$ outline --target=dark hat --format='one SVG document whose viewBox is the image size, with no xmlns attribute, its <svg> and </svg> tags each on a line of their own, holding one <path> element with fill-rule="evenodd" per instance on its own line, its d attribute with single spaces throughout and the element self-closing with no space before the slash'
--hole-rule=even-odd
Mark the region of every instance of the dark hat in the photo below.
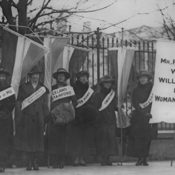
<svg viewBox="0 0 175 175">
<path fill-rule="evenodd" d="M 113 83 L 114 81 L 115 80 L 111 77 L 107 75 L 106 75 L 100 79 L 100 84 L 107 82 L 109 82 Z"/>
<path fill-rule="evenodd" d="M 148 71 L 140 71 L 140 72 L 137 77 L 139 79 L 141 77 L 145 76 L 149 78 L 149 79 L 152 78 L 151 72 L 150 74 Z"/>
<path fill-rule="evenodd" d="M 4 74 L 8 76 L 11 74 L 5 69 L 1 67 L 0 70 L 0 74 Z"/>
<path fill-rule="evenodd" d="M 52 74 L 53 78 L 57 79 L 58 74 L 64 74 L 66 78 L 66 79 L 70 78 L 70 74 L 63 68 L 58 68 L 56 72 L 54 74 L 53 72 L 53 76 Z"/>
<path fill-rule="evenodd" d="M 77 73 L 76 76 L 78 80 L 81 76 L 87 76 L 88 79 L 89 77 L 89 73 L 86 71 L 81 71 Z"/>
<path fill-rule="evenodd" d="M 38 66 L 34 66 L 28 74 L 30 76 L 33 74 L 41 74 L 42 73 Z"/>
</svg>

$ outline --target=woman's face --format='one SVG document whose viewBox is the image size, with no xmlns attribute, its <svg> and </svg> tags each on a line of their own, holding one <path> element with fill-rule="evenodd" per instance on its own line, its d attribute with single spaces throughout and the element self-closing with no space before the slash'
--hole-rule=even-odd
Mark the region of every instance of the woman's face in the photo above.
<svg viewBox="0 0 175 175">
<path fill-rule="evenodd" d="M 66 78 L 64 74 L 62 73 L 61 73 L 57 75 L 57 82 L 65 82 L 66 80 Z"/>
<path fill-rule="evenodd" d="M 3 80 L 3 83 L 6 79 L 7 78 L 5 74 L 0 74 L 0 81 L 2 82 Z"/>
<path fill-rule="evenodd" d="M 112 83 L 110 82 L 104 82 L 103 84 L 104 88 L 109 89 L 112 87 Z"/>
<path fill-rule="evenodd" d="M 148 77 L 146 76 L 141 76 L 139 79 L 140 84 L 142 84 L 143 85 L 148 83 Z"/>
<path fill-rule="evenodd" d="M 30 78 L 32 83 L 38 83 L 40 78 L 40 77 L 39 73 L 35 73 L 37 74 L 32 74 Z"/>
<path fill-rule="evenodd" d="M 86 84 L 88 81 L 88 79 L 86 75 L 84 75 L 80 77 L 79 80 L 82 84 Z"/>
</svg>

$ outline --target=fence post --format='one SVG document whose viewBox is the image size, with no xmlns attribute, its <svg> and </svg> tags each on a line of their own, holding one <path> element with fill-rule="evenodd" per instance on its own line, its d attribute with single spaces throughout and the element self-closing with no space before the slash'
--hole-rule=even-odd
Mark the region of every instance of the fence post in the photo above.
<svg viewBox="0 0 175 175">
<path fill-rule="evenodd" d="M 100 28 L 98 27 L 95 33 L 96 34 L 96 38 L 97 44 L 96 43 L 97 53 L 97 82 L 99 82 L 100 76 L 100 39 L 101 35 Z"/>
</svg>

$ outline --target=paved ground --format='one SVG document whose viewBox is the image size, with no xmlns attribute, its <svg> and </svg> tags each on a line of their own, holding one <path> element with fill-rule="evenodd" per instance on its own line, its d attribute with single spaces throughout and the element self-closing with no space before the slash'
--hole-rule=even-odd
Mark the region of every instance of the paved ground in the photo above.
<svg viewBox="0 0 175 175">
<path fill-rule="evenodd" d="M 42 168 L 40 168 L 40 171 L 34 171 L 26 172 L 24 168 L 8 169 L 7 169 L 5 173 L 2 174 L 7 175 L 175 175 L 175 163 L 174 161 L 173 166 L 170 166 L 170 161 L 168 162 L 169 161 L 165 162 L 150 162 L 150 166 L 146 167 L 137 167 L 133 164 L 135 163 L 124 163 L 123 166 L 118 166 L 117 164 L 113 164 L 115 165 L 111 167 L 104 166 L 106 167 L 103 167 L 98 164 L 94 164 L 84 167 L 76 167 L 68 166 L 63 169 Z"/>
</svg>

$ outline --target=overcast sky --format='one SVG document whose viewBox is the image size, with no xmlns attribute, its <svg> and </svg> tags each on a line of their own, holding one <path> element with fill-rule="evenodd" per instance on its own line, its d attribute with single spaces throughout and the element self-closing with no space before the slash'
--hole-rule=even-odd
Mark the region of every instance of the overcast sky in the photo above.
<svg viewBox="0 0 175 175">
<path fill-rule="evenodd" d="M 82 29 L 83 23 L 86 21 L 91 21 L 91 26 L 93 31 L 94 30 L 98 27 L 102 28 L 121 21 L 130 18 L 129 20 L 120 24 L 115 27 L 111 27 L 103 32 L 111 32 L 120 31 L 123 26 L 125 29 L 137 27 L 144 25 L 152 26 L 156 27 L 162 25 L 162 18 L 159 11 L 157 10 L 159 6 L 161 8 L 168 7 L 164 12 L 170 15 L 175 19 L 175 5 L 172 5 L 175 0 L 80 0 L 83 1 L 83 2 L 79 8 L 84 9 L 88 8 L 88 10 L 91 10 L 101 8 L 113 2 L 115 2 L 113 5 L 103 10 L 97 12 L 89 13 L 78 13 L 77 15 L 84 16 L 82 17 L 78 17 L 74 15 L 70 18 L 68 19 L 69 25 L 73 26 L 72 27 L 72 31 L 81 31 Z M 53 0 L 51 1 L 51 5 L 58 9 L 66 8 L 74 6 L 77 1 L 80 1 L 78 0 Z M 42 4 L 43 0 L 34 0 L 32 5 L 32 9 L 33 8 Z M 139 15 L 138 13 L 148 13 Z M 104 20 L 105 22 L 101 21 L 99 20 Z"/>
<path fill-rule="evenodd" d="M 175 18 L 175 4 L 173 7 L 173 0 L 118 0 L 114 5 L 104 10 L 97 12 L 85 14 L 80 14 L 86 17 L 88 17 L 86 18 L 81 18 L 75 17 L 69 20 L 72 25 L 73 30 L 80 30 L 80 26 L 82 26 L 83 21 L 87 21 L 87 20 L 91 21 L 92 25 L 92 29 L 94 29 L 99 26 L 101 27 L 105 27 L 110 25 L 110 24 L 103 22 L 95 20 L 89 19 L 88 18 L 94 18 L 101 19 L 109 22 L 110 23 L 116 23 L 128 18 L 131 17 L 129 20 L 114 27 L 108 29 L 104 31 L 107 32 L 119 31 L 123 26 L 125 29 L 137 27 L 142 25 L 157 26 L 161 26 L 162 24 L 162 18 L 159 11 L 157 10 L 159 6 L 161 8 L 168 7 L 164 12 L 169 14 Z M 112 2 L 112 0 L 107 0 L 105 1 L 100 4 L 100 3 L 95 7 L 93 8 L 103 7 L 101 6 L 108 4 L 104 2 Z M 150 13 L 148 14 L 136 15 L 139 13 Z"/>
</svg>

